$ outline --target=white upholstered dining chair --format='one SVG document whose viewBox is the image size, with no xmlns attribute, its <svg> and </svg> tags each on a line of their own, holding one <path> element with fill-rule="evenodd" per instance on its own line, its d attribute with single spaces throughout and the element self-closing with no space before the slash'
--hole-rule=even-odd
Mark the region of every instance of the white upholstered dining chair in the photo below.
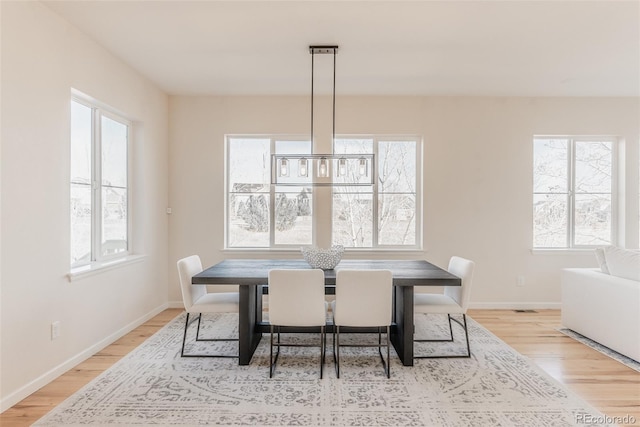
<svg viewBox="0 0 640 427">
<path fill-rule="evenodd" d="M 340 378 L 340 347 L 378 347 L 379 353 L 387 378 L 390 378 L 390 347 L 389 338 L 392 317 L 393 279 L 391 270 L 357 270 L 341 269 L 336 272 L 336 280 L 335 299 L 332 303 L 334 330 L 334 361 L 337 377 Z M 376 327 L 378 332 L 378 344 L 340 344 L 340 331 L 341 327 Z M 382 353 L 382 329 L 386 329 L 386 363 Z"/>
<path fill-rule="evenodd" d="M 205 285 L 192 285 L 191 280 L 193 276 L 203 271 L 202 265 L 199 256 L 193 255 L 179 260 L 177 264 L 184 306 L 187 313 L 181 352 L 181 357 L 225 357 L 238 358 L 237 354 L 230 355 L 222 354 L 189 354 L 185 353 L 185 345 L 188 329 L 190 324 L 197 319 L 196 341 L 238 341 L 238 338 L 227 338 L 205 339 L 199 337 L 200 328 L 202 317 L 202 313 L 239 313 L 239 296 L 238 292 L 230 292 L 208 293 Z M 191 315 L 198 315 L 195 317 L 190 319 Z"/>
<path fill-rule="evenodd" d="M 414 316 L 421 313 L 426 314 L 446 314 L 448 319 L 450 338 L 444 339 L 420 339 L 414 338 L 414 342 L 454 342 L 452 322 L 455 322 L 463 328 L 465 334 L 466 344 L 466 354 L 442 355 L 414 355 L 414 359 L 425 358 L 446 358 L 463 357 L 467 358 L 471 355 L 466 317 L 466 313 L 469 305 L 471 288 L 475 263 L 467 259 L 455 256 L 452 256 L 449 263 L 448 271 L 461 279 L 461 286 L 446 286 L 443 294 L 434 294 L 416 293 L 414 296 Z M 452 314 L 461 316 L 461 320 L 452 317 Z"/>
<path fill-rule="evenodd" d="M 268 312 L 270 327 L 270 359 L 269 378 L 273 377 L 280 352 L 280 347 L 312 347 L 312 344 L 295 343 L 291 342 L 285 343 L 281 341 L 281 327 L 320 328 L 320 378 L 323 379 L 323 369 L 325 358 L 327 306 L 324 293 L 325 287 L 324 272 L 319 269 L 271 269 L 268 274 Z M 274 333 L 277 333 L 277 341 L 274 341 Z M 274 347 L 278 349 L 274 357 Z"/>
</svg>

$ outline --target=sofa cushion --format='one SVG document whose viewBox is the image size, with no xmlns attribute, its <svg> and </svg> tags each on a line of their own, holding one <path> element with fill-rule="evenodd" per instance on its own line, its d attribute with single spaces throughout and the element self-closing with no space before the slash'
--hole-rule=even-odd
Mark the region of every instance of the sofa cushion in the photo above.
<svg viewBox="0 0 640 427">
<path fill-rule="evenodd" d="M 610 274 L 606 261 L 604 250 L 604 248 L 597 248 L 596 247 L 595 252 L 596 259 L 600 268 L 603 273 Z"/>
<path fill-rule="evenodd" d="M 640 281 L 640 252 L 620 248 L 611 246 L 604 249 L 605 258 L 607 267 L 611 275 L 637 281 Z"/>
</svg>

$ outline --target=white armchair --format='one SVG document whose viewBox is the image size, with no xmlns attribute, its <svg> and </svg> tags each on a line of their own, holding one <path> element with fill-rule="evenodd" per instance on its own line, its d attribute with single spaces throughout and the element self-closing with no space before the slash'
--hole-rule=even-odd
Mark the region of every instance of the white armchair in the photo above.
<svg viewBox="0 0 640 427">
<path fill-rule="evenodd" d="M 197 319 L 196 341 L 238 341 L 238 338 L 204 339 L 199 337 L 202 313 L 239 313 L 239 296 L 238 292 L 207 293 L 206 285 L 192 285 L 191 280 L 194 275 L 203 271 L 202 265 L 199 256 L 193 255 L 179 260 L 177 264 L 184 306 L 187 314 L 181 352 L 181 357 L 226 357 L 237 358 L 237 354 L 231 355 L 209 354 L 189 354 L 185 353 L 185 345 L 189 324 Z M 191 314 L 196 315 L 197 313 L 198 317 L 190 320 Z"/>
<path fill-rule="evenodd" d="M 470 357 L 471 353 L 470 351 L 468 331 L 466 319 L 466 314 L 469 304 L 474 266 L 474 262 L 454 255 L 450 260 L 448 268 L 449 272 L 461 278 L 462 282 L 460 287 L 449 286 L 445 287 L 444 294 L 424 294 L 420 293 L 414 295 L 414 313 L 443 314 L 447 314 L 449 326 L 450 338 L 446 339 L 414 339 L 414 342 L 451 342 L 455 339 L 453 337 L 452 320 L 460 325 L 464 330 L 466 341 L 466 354 L 462 355 L 456 355 L 414 356 L 414 358 L 431 358 Z M 452 314 L 461 315 L 462 321 L 452 317 Z"/>
<path fill-rule="evenodd" d="M 389 335 L 392 316 L 393 277 L 390 270 L 355 270 L 339 269 L 336 274 L 336 284 L 335 299 L 332 303 L 334 330 L 334 360 L 337 378 L 340 378 L 340 346 L 361 347 L 378 347 L 379 352 L 386 375 L 390 379 L 390 350 Z M 340 330 L 341 326 L 350 327 L 378 327 L 378 344 L 340 344 Z M 382 329 L 386 329 L 386 363 L 382 353 Z"/>
<path fill-rule="evenodd" d="M 281 338 L 281 327 L 320 327 L 320 378 L 323 378 L 323 368 L 325 359 L 327 306 L 324 294 L 324 272 L 319 269 L 274 269 L 269 271 L 268 278 L 269 293 L 268 298 L 268 311 L 270 327 L 270 363 L 269 378 L 273 376 L 280 351 L 280 347 L 303 346 L 312 346 L 307 344 L 282 343 Z M 277 341 L 274 343 L 274 334 L 277 330 Z M 278 348 L 274 358 L 273 347 Z"/>
</svg>

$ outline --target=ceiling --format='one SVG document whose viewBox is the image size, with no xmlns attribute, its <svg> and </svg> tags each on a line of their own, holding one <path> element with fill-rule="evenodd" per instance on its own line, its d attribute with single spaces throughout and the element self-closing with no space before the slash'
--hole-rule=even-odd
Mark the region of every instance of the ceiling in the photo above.
<svg viewBox="0 0 640 427">
<path fill-rule="evenodd" d="M 45 5 L 81 30 L 170 94 L 271 95 L 309 94 L 310 90 L 311 57 L 308 45 L 338 44 L 336 88 L 338 94 L 386 95 L 559 96 L 640 96 L 640 1 L 518 1 L 398 1 L 130 1 L 77 1 L 44 1 Z M 331 55 L 318 55 L 316 59 L 316 93 L 328 92 L 331 82 Z"/>
</svg>

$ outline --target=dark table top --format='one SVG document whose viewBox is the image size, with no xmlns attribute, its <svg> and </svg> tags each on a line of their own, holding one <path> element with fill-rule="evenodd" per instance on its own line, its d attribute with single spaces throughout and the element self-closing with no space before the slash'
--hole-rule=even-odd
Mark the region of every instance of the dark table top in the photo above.
<svg viewBox="0 0 640 427">
<path fill-rule="evenodd" d="M 342 260 L 334 270 L 325 270 L 325 285 L 335 285 L 335 278 L 336 270 L 343 269 L 387 269 L 392 271 L 394 285 L 399 286 L 461 286 L 460 278 L 424 260 Z M 228 259 L 206 269 L 192 278 L 192 284 L 207 284 L 211 285 L 220 284 L 258 285 L 267 284 L 268 271 L 272 269 L 307 269 L 311 268 L 305 260 L 301 259 Z"/>
</svg>

